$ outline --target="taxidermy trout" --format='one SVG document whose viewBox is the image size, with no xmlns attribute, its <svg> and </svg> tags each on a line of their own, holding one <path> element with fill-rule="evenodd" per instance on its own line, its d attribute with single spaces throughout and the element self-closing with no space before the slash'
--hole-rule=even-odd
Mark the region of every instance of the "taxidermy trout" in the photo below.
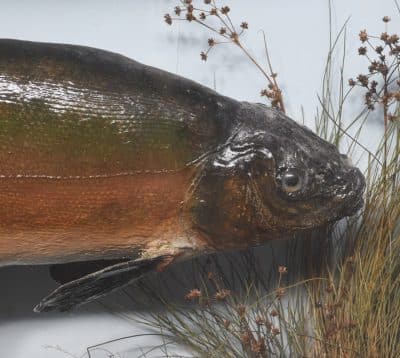
<svg viewBox="0 0 400 358">
<path fill-rule="evenodd" d="M 293 233 L 323 225 L 353 214 L 361 207 L 365 181 L 359 170 L 351 166 L 335 147 L 279 112 L 264 105 L 237 101 L 223 96 L 190 80 L 141 64 L 120 55 L 88 47 L 0 39 L 0 265 L 47 264 L 71 264 L 71 278 L 36 306 L 36 311 L 65 310 L 94 299 L 125 285 L 153 270 L 161 270 L 170 263 L 202 253 L 251 247 L 269 240 L 290 237 Z M 79 275 L 77 262 L 85 263 L 86 274 Z"/>
</svg>

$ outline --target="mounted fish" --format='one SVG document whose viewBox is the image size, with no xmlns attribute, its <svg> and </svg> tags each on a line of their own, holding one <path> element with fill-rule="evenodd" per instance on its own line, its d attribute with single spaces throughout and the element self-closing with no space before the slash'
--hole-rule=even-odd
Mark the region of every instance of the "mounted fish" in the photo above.
<svg viewBox="0 0 400 358">
<path fill-rule="evenodd" d="M 251 247 L 272 239 L 287 238 L 297 232 L 326 224 L 355 213 L 362 205 L 364 178 L 335 147 L 279 112 L 264 105 L 237 101 L 223 96 L 190 80 L 141 64 L 120 55 L 87 47 L 8 40 L 0 41 L 0 265 L 47 264 L 71 263 L 61 286 L 36 306 L 36 311 L 65 310 L 94 299 L 131 282 L 150 271 L 160 270 L 175 261 L 213 251 Z M 87 272 L 81 277 L 76 276 L 82 264 Z"/>
</svg>

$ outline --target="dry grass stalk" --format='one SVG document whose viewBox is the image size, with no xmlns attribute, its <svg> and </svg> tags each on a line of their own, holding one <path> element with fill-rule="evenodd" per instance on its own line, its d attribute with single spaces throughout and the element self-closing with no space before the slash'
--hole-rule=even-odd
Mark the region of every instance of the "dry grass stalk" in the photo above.
<svg viewBox="0 0 400 358">
<path fill-rule="evenodd" d="M 267 65 L 265 69 L 247 49 L 242 39 L 245 32 L 249 29 L 249 24 L 243 20 L 237 27 L 233 22 L 230 16 L 231 8 L 225 5 L 218 7 L 216 0 L 204 0 L 202 5 L 196 5 L 200 1 L 186 0 L 181 0 L 179 5 L 174 8 L 174 17 L 167 13 L 164 17 L 165 22 L 170 26 L 175 21 L 187 21 L 191 23 L 195 23 L 207 29 L 215 36 L 208 39 L 208 46 L 207 50 L 200 53 L 201 60 L 206 61 L 212 49 L 222 44 L 232 44 L 236 45 L 261 73 L 268 83 L 267 88 L 260 91 L 261 95 L 269 99 L 271 106 L 285 112 L 285 107 L 281 89 L 278 84 L 277 79 L 277 73 L 273 71 L 264 34 L 264 42 L 266 53 Z"/>
</svg>

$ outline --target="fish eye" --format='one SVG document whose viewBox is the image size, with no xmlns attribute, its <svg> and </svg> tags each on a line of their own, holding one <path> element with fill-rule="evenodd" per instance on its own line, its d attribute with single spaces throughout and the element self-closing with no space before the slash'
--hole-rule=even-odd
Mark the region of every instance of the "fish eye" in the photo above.
<svg viewBox="0 0 400 358">
<path fill-rule="evenodd" d="M 302 181 L 299 175 L 296 173 L 292 171 L 288 171 L 283 174 L 282 179 L 282 187 L 284 191 L 288 193 L 292 193 L 297 191 L 301 189 L 302 185 Z"/>
</svg>

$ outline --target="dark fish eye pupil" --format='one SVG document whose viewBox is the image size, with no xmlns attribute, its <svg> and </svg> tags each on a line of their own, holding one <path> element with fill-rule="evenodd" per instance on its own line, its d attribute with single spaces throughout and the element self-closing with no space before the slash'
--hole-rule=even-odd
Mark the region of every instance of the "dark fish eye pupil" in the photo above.
<svg viewBox="0 0 400 358">
<path fill-rule="evenodd" d="M 299 182 L 299 178 L 296 174 L 290 173 L 286 173 L 284 177 L 284 182 L 286 186 L 292 187 L 297 186 Z"/>
</svg>

